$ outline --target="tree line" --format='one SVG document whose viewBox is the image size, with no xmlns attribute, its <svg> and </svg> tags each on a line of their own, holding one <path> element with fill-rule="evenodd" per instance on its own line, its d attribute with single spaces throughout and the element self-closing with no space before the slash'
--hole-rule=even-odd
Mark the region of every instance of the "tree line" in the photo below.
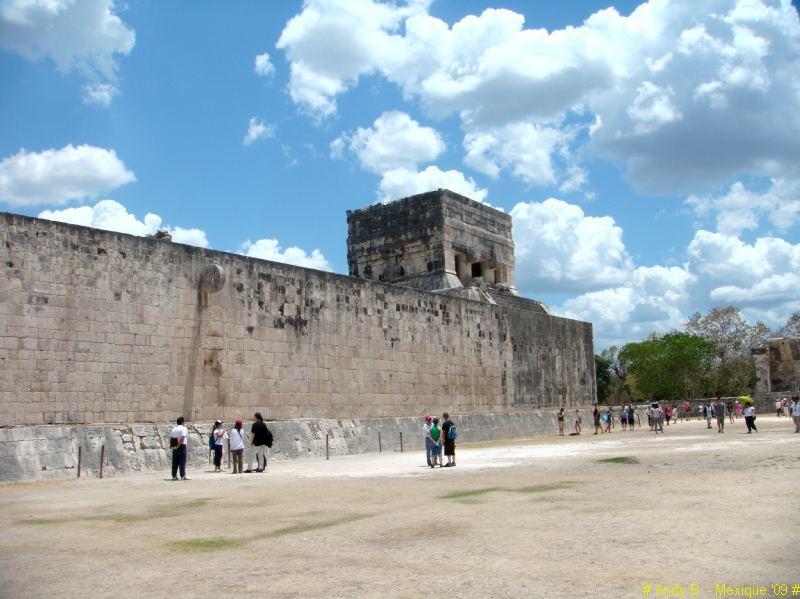
<svg viewBox="0 0 800 599">
<path fill-rule="evenodd" d="M 800 312 L 794 312 L 783 326 L 774 331 L 760 320 L 751 326 L 744 318 L 739 307 L 730 306 L 711 309 L 705 316 L 697 311 L 681 329 L 660 335 L 653 333 L 642 341 L 628 343 L 622 347 L 612 346 L 595 356 L 598 401 L 602 403 L 623 404 L 632 401 L 645 401 L 655 398 L 671 402 L 686 399 L 717 396 L 735 396 L 751 392 L 757 380 L 755 367 L 750 350 L 760 345 L 770 337 L 800 337 Z"/>
</svg>

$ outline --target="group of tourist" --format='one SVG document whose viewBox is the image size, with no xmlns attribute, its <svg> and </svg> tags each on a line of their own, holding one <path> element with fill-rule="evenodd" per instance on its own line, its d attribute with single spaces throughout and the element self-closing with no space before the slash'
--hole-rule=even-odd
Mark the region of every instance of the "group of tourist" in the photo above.
<svg viewBox="0 0 800 599">
<path fill-rule="evenodd" d="M 595 429 L 594 434 L 603 433 L 610 433 L 614 425 L 615 414 L 612 406 L 608 406 L 604 412 L 601 411 L 598 404 L 594 404 L 593 413 L 593 421 Z M 636 418 L 635 408 L 630 404 L 619 407 L 619 419 L 622 430 L 634 430 Z M 565 408 L 561 407 L 557 412 L 558 432 L 559 436 L 565 436 L 565 423 L 566 417 Z M 579 409 L 576 409 L 573 422 L 574 430 L 572 434 L 579 435 L 582 433 L 582 417 Z"/>
<path fill-rule="evenodd" d="M 718 433 L 724 433 L 727 418 L 732 425 L 735 421 L 734 417 L 744 417 L 748 435 L 757 432 L 755 408 L 752 403 L 742 406 L 739 400 L 724 402 L 720 397 L 708 403 L 704 402 L 698 405 L 698 415 L 707 422 L 707 428 L 712 429 L 712 422 L 716 422 Z M 664 432 L 664 424 L 677 423 L 679 412 L 677 405 L 672 406 L 655 401 L 649 404 L 646 410 L 649 429 L 657 434 Z M 602 410 L 595 402 L 592 412 L 595 435 L 602 433 L 610 433 L 614 422 L 615 410 L 611 405 Z M 792 417 L 796 432 L 800 434 L 800 397 L 795 396 L 776 401 L 776 410 L 779 416 L 787 414 Z M 637 414 L 633 404 L 619 406 L 619 420 L 622 430 L 634 430 Z M 561 407 L 557 412 L 558 436 L 564 436 L 566 415 L 565 408 Z M 580 409 L 576 409 L 574 417 L 574 435 L 580 435 L 582 431 L 582 418 Z M 688 419 L 691 414 L 691 407 L 688 401 L 682 405 L 684 416 Z"/>
<path fill-rule="evenodd" d="M 776 414 L 778 418 L 788 416 L 792 418 L 796 428 L 795 432 L 800 432 L 800 422 L 798 419 L 800 416 L 797 410 L 798 401 L 800 401 L 800 396 L 796 395 L 791 397 L 784 397 L 775 401 Z"/>
<path fill-rule="evenodd" d="M 230 431 L 225 430 L 223 420 L 216 420 L 209 436 L 209 447 L 213 452 L 214 472 L 222 472 L 222 460 L 225 443 L 229 442 L 234 474 L 266 471 L 267 465 L 268 449 L 272 447 L 273 437 L 260 412 L 256 412 L 250 430 L 250 442 L 247 469 L 243 471 L 243 465 L 247 436 L 241 419 L 237 419 Z M 439 467 L 456 467 L 455 442 L 459 431 L 446 411 L 441 419 L 425 415 L 423 427 L 427 466 L 431 468 Z M 711 428 L 712 419 L 716 421 L 718 433 L 724 433 L 726 418 L 733 424 L 735 415 L 743 415 L 748 433 L 757 432 L 755 407 L 750 403 L 743 407 L 738 400 L 725 402 L 718 398 L 709 403 L 702 403 L 698 408 L 698 412 Z M 189 480 L 186 471 L 188 432 L 184 417 L 180 416 L 170 435 L 170 447 L 172 451 L 172 480 Z M 678 416 L 678 407 L 652 402 L 646 410 L 650 431 L 664 433 L 664 423 L 669 424 L 670 418 L 676 423 Z M 800 397 L 794 396 L 776 401 L 776 412 L 779 417 L 785 416 L 787 410 L 793 421 L 796 433 L 800 433 Z M 614 408 L 608 405 L 603 412 L 595 402 L 592 413 L 595 434 L 611 432 L 615 415 Z M 633 404 L 619 406 L 618 416 L 622 430 L 634 430 L 637 414 Z M 557 411 L 558 433 L 561 437 L 565 434 L 566 408 L 562 407 Z M 580 409 L 576 409 L 574 417 L 574 435 L 580 435 L 582 431 L 582 418 Z M 688 419 L 691 407 L 686 401 L 683 406 L 684 414 Z"/>
<path fill-rule="evenodd" d="M 228 442 L 233 467 L 232 474 L 259 472 L 265 472 L 267 468 L 268 449 L 272 447 L 273 437 L 260 412 L 256 412 L 250 430 L 250 446 L 246 448 L 248 436 L 241 419 L 237 419 L 230 430 L 225 429 L 223 420 L 216 420 L 209 435 L 209 450 L 213 452 L 214 472 L 222 472 L 222 459 L 226 442 Z M 424 416 L 423 432 L 425 441 L 427 466 L 434 469 L 437 464 L 441 467 L 456 467 L 455 442 L 458 436 L 458 429 L 446 411 L 442 416 L 441 424 L 438 417 Z M 187 449 L 189 432 L 181 415 L 170 433 L 170 447 L 172 451 L 172 480 L 190 480 L 186 473 Z M 247 469 L 243 469 L 244 454 L 248 454 Z M 446 460 L 446 464 L 443 460 L 442 452 Z M 252 469 L 254 460 L 256 468 Z"/>
<path fill-rule="evenodd" d="M 438 416 L 432 418 L 428 415 L 424 416 L 423 432 L 425 440 L 426 460 L 428 466 L 433 469 L 437 464 L 441 467 L 456 467 L 455 452 L 455 441 L 458 435 L 458 430 L 446 411 L 442 416 L 441 426 Z M 443 464 L 442 457 L 442 448 L 447 461 Z"/>
<path fill-rule="evenodd" d="M 782 398 L 781 402 L 779 418 L 787 415 L 791 417 L 795 428 L 795 433 L 800 433 L 800 396 L 796 395 L 795 396 Z"/>
<path fill-rule="evenodd" d="M 243 470 L 244 455 L 248 438 L 241 419 L 237 419 L 230 431 L 225 430 L 223 420 L 216 419 L 208 439 L 209 449 L 213 454 L 214 472 L 222 472 L 222 459 L 225 444 L 228 440 L 233 469 L 231 474 L 237 474 L 266 471 L 268 451 L 273 442 L 273 437 L 260 412 L 256 412 L 250 430 L 250 446 L 248 452 L 247 469 Z M 170 445 L 172 452 L 172 480 L 177 480 L 180 473 L 180 480 L 190 480 L 186 473 L 186 467 L 188 436 L 188 429 L 185 425 L 185 420 L 182 416 L 177 419 L 176 425 L 170 432 Z M 253 470 L 253 460 L 256 466 Z"/>
</svg>

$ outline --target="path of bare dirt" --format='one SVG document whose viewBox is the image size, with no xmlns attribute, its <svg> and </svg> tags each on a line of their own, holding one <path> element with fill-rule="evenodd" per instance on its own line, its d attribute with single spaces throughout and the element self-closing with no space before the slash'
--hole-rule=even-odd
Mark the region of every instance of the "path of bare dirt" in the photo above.
<svg viewBox="0 0 800 599">
<path fill-rule="evenodd" d="M 793 434 L 789 419 L 759 418 L 759 434 L 745 435 L 741 419 L 721 436 L 698 421 L 677 423 L 658 436 L 645 430 L 596 436 L 536 438 L 528 441 L 459 448 L 457 468 L 429 470 L 421 452 L 389 453 L 274 463 L 266 474 L 232 475 L 191 470 L 191 482 L 166 482 L 167 472 L 111 478 L 0 487 L 0 597 L 355 597 L 364 596 L 429 597 L 642 597 L 644 585 L 698 585 L 703 597 L 715 596 L 715 585 L 800 583 L 797 554 L 800 525 L 797 514 L 800 467 L 800 434 Z M 600 462 L 607 458 L 634 458 L 631 463 Z"/>
</svg>

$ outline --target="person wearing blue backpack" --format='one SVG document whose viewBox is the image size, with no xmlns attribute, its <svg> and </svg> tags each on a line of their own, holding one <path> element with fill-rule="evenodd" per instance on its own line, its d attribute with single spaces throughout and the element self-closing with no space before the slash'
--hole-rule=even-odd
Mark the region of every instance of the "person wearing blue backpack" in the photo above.
<svg viewBox="0 0 800 599">
<path fill-rule="evenodd" d="M 444 438 L 444 452 L 448 462 L 442 466 L 444 467 L 456 467 L 455 456 L 455 441 L 458 435 L 458 430 L 454 423 L 450 419 L 449 415 L 446 411 L 443 415 L 443 419 L 442 430 Z"/>
</svg>

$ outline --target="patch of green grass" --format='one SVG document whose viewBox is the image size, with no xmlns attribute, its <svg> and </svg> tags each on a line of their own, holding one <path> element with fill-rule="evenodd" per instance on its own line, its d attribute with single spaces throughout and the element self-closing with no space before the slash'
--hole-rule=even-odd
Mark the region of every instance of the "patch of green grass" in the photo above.
<svg viewBox="0 0 800 599">
<path fill-rule="evenodd" d="M 314 522 L 306 522 L 293 525 L 271 531 L 263 536 L 270 537 L 279 537 L 284 536 L 328 528 L 337 525 L 362 519 L 368 517 L 367 515 L 353 515 L 337 519 Z"/>
<path fill-rule="evenodd" d="M 311 522 L 292 525 L 269 532 L 266 536 L 271 537 L 279 537 L 322 529 L 334 526 L 340 522 L 338 521 L 323 521 L 321 522 Z"/>
<path fill-rule="evenodd" d="M 183 515 L 187 511 L 204 505 L 211 499 L 201 498 L 177 504 L 171 503 L 153 507 L 142 513 L 128 513 L 124 512 L 97 514 L 90 516 L 70 516 L 47 518 L 35 518 L 22 520 L 15 522 L 18 524 L 43 525 L 60 524 L 74 522 L 85 522 L 108 521 L 119 523 L 131 523 Z"/>
<path fill-rule="evenodd" d="M 607 458 L 596 460 L 597 463 L 603 463 L 626 464 L 639 464 L 639 459 L 635 457 L 631 456 L 619 456 L 615 457 Z"/>
<path fill-rule="evenodd" d="M 508 490 L 519 493 L 540 493 L 570 488 L 568 484 L 562 483 L 556 483 L 554 484 L 546 484 L 527 486 Z"/>
<path fill-rule="evenodd" d="M 475 497 L 481 495 L 504 490 L 502 487 L 488 487 L 484 488 L 452 492 L 440 497 L 441 499 L 461 499 L 471 497 Z"/>
<path fill-rule="evenodd" d="M 46 525 L 60 523 L 67 520 L 63 518 L 28 518 L 30 519 L 19 520 L 15 522 L 16 524 L 35 525 Z"/>
<path fill-rule="evenodd" d="M 210 537 L 206 538 L 199 538 L 177 541 L 173 541 L 168 544 L 174 550 L 185 552 L 208 552 L 234 548 L 244 544 L 250 539 L 227 537 Z"/>
<path fill-rule="evenodd" d="M 326 521 L 301 523 L 274 530 L 264 534 L 257 534 L 252 536 L 239 538 L 227 537 L 219 537 L 199 538 L 169 542 L 168 545 L 171 549 L 184 552 L 208 552 L 229 549 L 266 538 L 272 538 L 318 530 L 369 517 L 368 515 L 359 514 Z"/>
</svg>

